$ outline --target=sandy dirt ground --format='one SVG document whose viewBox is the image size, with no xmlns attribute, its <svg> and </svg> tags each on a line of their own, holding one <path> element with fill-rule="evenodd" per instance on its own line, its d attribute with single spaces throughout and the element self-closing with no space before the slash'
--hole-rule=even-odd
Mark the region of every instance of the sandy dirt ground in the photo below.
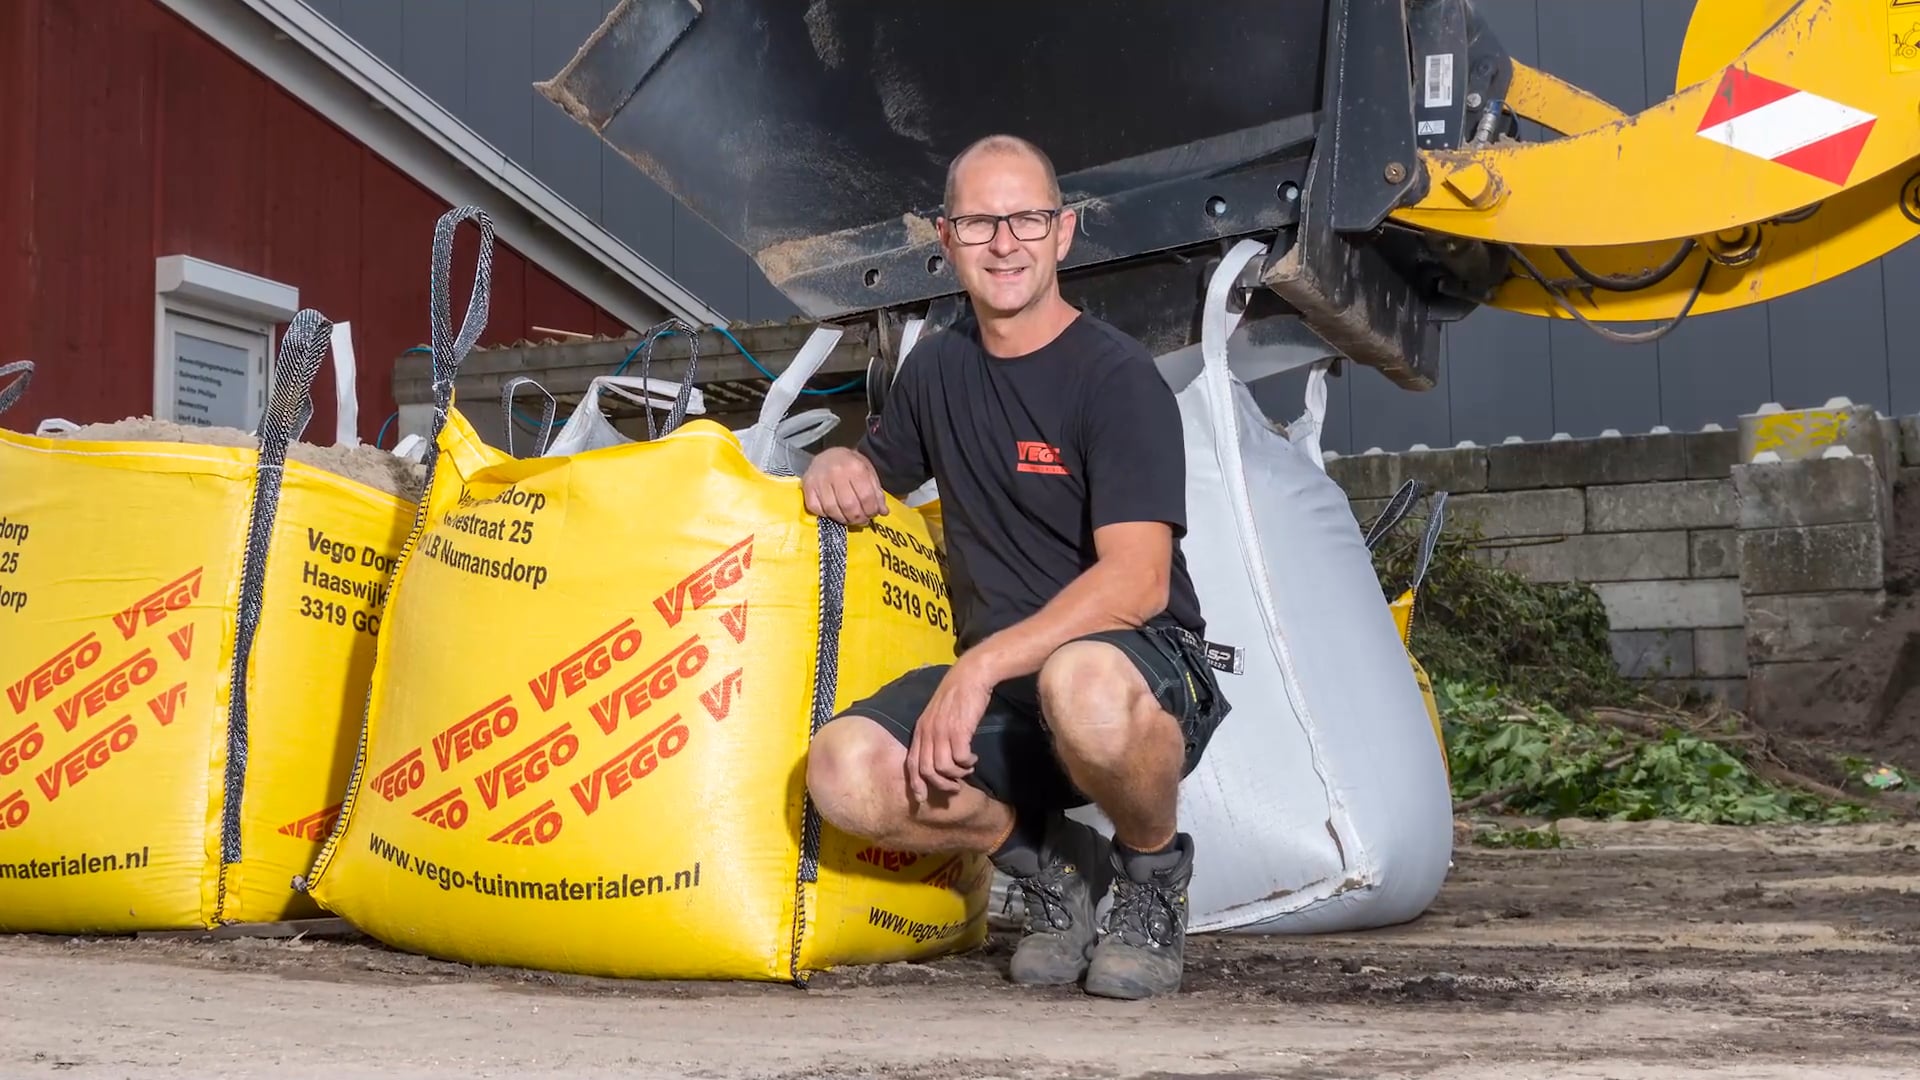
<svg viewBox="0 0 1920 1080">
<path fill-rule="evenodd" d="M 1914 1077 L 1920 1060 L 1920 825 L 1754 829 L 1572 823 L 1562 830 L 1578 847 L 1549 851 L 1461 850 L 1446 889 L 1422 920 L 1388 930 L 1320 938 L 1195 938 L 1183 995 L 1151 1004 L 1096 1001 L 1076 991 L 1016 989 L 1002 975 L 1012 939 L 999 933 L 983 951 L 930 964 L 847 970 L 822 976 L 811 986 L 631 983 L 469 967 L 394 952 L 364 940 L 240 940 L 0 938 L 0 1077 L 450 1077 L 955 1078 L 1432 1077 L 1437 1078 Z"/>
</svg>

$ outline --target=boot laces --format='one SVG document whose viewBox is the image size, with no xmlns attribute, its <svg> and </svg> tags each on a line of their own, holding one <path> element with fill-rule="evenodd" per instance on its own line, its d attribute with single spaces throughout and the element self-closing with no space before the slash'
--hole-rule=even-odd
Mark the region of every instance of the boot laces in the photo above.
<svg viewBox="0 0 1920 1080">
<path fill-rule="evenodd" d="M 1138 947 L 1168 948 L 1176 942 L 1184 900 L 1178 891 L 1155 882 L 1138 883 L 1122 875 L 1113 882 L 1113 902 L 1107 913 L 1103 930 L 1109 934 L 1118 933 L 1125 943 Z"/>
<path fill-rule="evenodd" d="M 1029 934 L 1041 929 L 1070 930 L 1074 924 L 1070 903 L 1066 895 L 1066 879 L 1070 868 L 1060 865 L 1046 866 L 1038 873 L 1030 877 L 1013 878 L 1012 882 L 1022 895 L 1025 929 Z M 1007 894 L 1002 909 L 1003 915 L 1011 910 L 1013 897 L 1011 889 Z"/>
</svg>

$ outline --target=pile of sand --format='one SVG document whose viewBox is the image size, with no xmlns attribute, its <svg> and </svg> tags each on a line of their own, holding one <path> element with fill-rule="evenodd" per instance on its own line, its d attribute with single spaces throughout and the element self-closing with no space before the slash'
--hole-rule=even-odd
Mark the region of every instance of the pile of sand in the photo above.
<svg viewBox="0 0 1920 1080">
<path fill-rule="evenodd" d="M 1910 769 L 1920 770 L 1920 470 L 1905 469 L 1896 488 L 1894 532 L 1886 553 L 1886 610 L 1881 620 L 1841 664 L 1830 670 L 1818 665 L 1807 665 L 1804 676 L 1772 698 L 1762 720 L 1766 727 Z"/>
<path fill-rule="evenodd" d="M 417 502 L 424 492 L 425 466 L 412 464 L 387 451 L 363 444 L 350 448 L 315 445 L 297 442 L 290 445 L 287 456 L 303 464 L 321 469 L 398 497 Z M 69 432 L 52 432 L 49 437 L 91 441 L 164 442 L 256 449 L 259 445 L 253 434 L 235 429 L 182 424 L 146 416 L 88 425 Z"/>
<path fill-rule="evenodd" d="M 387 451 L 363 444 L 352 447 L 321 446 L 298 442 L 290 445 L 288 455 L 295 461 L 333 473 L 415 503 L 425 494 L 426 466 L 411 463 Z"/>
<path fill-rule="evenodd" d="M 164 442 L 257 449 L 257 440 L 249 433 L 234 429 L 180 424 L 145 416 L 88 425 L 69 432 L 51 432 L 50 437 L 90 441 Z"/>
</svg>

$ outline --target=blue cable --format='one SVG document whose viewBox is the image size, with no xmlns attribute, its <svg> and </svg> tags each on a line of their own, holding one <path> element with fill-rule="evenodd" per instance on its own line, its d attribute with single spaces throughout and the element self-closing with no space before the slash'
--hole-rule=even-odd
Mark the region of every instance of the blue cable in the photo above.
<svg viewBox="0 0 1920 1080">
<path fill-rule="evenodd" d="M 710 327 L 730 341 L 745 359 L 762 374 L 771 380 L 778 379 L 776 375 L 759 362 L 724 326 L 715 325 Z M 822 389 L 802 389 L 801 394 L 822 396 L 845 392 L 859 387 L 864 381 L 864 375 L 858 376 L 839 386 Z M 638 345 L 630 352 L 612 374 L 619 375 L 625 370 L 644 345 Z M 652 340 L 657 340 L 661 337 L 678 334 L 678 330 L 668 329 L 656 334 Z"/>
<path fill-rule="evenodd" d="M 775 375 L 757 361 L 731 333 L 724 327 L 716 325 L 711 328 L 726 337 L 751 364 L 769 379 L 777 379 Z M 863 384 L 866 376 L 860 375 L 837 387 L 822 389 L 802 389 L 801 394 L 818 395 L 827 395 L 849 391 Z"/>
<path fill-rule="evenodd" d="M 399 415 L 397 409 L 382 424 L 372 445 L 376 448 L 380 447 L 390 426 L 396 422 Z M 428 347 L 416 346 L 403 350 L 403 355 L 414 353 L 432 353 Z"/>
<path fill-rule="evenodd" d="M 676 330 L 669 329 L 656 333 L 649 341 L 638 344 L 630 351 L 612 373 L 613 376 L 619 376 L 625 371 L 642 349 L 663 337 L 677 334 Z"/>
</svg>

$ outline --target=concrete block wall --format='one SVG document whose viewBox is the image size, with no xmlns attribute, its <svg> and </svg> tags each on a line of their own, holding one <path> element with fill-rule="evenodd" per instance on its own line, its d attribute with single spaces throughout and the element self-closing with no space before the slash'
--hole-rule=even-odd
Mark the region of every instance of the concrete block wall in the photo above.
<svg viewBox="0 0 1920 1080">
<path fill-rule="evenodd" d="M 1886 609 L 1887 554 L 1894 533 L 1893 490 L 1915 428 L 1914 417 L 1895 423 L 1838 398 L 1822 409 L 1790 413 L 1772 408 L 1742 420 L 1744 461 L 1732 470 L 1740 504 L 1740 565 L 1746 616 L 1751 708 L 1763 718 L 1775 700 L 1787 700 L 1842 663 Z"/>
<path fill-rule="evenodd" d="M 1447 492 L 1449 525 L 1473 523 L 1487 542 L 1482 556 L 1531 580 L 1589 582 L 1607 607 L 1616 662 L 1626 676 L 1709 693 L 1742 708 L 1773 679 L 1790 678 L 1808 671 L 1779 665 L 1831 664 L 1869 628 L 1884 606 L 1884 555 L 1892 526 L 1891 497 L 1903 439 L 1920 452 L 1920 424 L 1901 425 L 1844 402 L 1819 410 L 1789 411 L 1765 405 L 1736 429 L 1649 433 L 1472 446 L 1328 457 L 1328 474 L 1344 487 L 1362 524 L 1373 521 L 1394 491 L 1408 478 Z"/>
</svg>

